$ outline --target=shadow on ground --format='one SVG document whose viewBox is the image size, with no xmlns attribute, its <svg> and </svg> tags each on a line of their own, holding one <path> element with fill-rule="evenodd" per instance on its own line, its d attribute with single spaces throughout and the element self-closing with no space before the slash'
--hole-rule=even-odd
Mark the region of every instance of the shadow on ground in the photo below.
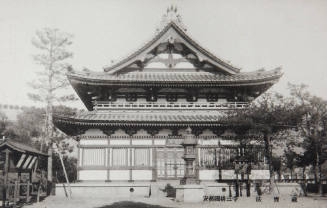
<svg viewBox="0 0 327 208">
<path fill-rule="evenodd" d="M 97 208 L 169 208 L 171 207 L 166 207 L 158 205 L 153 205 L 140 202 L 124 201 L 120 202 L 116 202 L 112 204 L 108 205 L 105 205 Z"/>
</svg>

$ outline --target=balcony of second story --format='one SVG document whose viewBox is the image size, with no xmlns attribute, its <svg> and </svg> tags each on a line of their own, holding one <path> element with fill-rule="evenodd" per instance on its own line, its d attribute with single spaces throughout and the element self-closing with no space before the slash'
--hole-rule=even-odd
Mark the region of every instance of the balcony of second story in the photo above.
<svg viewBox="0 0 327 208">
<path fill-rule="evenodd" d="M 94 101 L 94 110 L 224 110 L 239 109 L 243 109 L 249 106 L 249 102 L 119 102 L 99 101 Z"/>
</svg>

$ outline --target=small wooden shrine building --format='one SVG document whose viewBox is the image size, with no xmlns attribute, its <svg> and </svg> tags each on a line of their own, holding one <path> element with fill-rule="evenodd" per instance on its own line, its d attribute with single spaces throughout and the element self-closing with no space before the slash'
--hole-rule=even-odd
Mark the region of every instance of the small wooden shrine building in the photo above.
<svg viewBox="0 0 327 208">
<path fill-rule="evenodd" d="M 72 86 L 88 110 L 71 117 L 63 115 L 56 115 L 53 119 L 55 126 L 67 134 L 73 136 L 79 141 L 78 150 L 78 179 L 82 181 L 94 180 L 99 181 L 146 181 L 164 179 L 178 179 L 184 176 L 184 166 L 182 142 L 188 127 L 192 128 L 192 133 L 198 141 L 196 163 L 198 179 L 203 181 L 208 180 L 231 180 L 235 179 L 234 161 L 237 156 L 244 153 L 239 143 L 228 136 L 233 134 L 233 127 L 224 125 L 221 119 L 223 114 L 230 110 L 247 108 L 250 102 L 259 96 L 277 82 L 282 75 L 281 69 L 277 68 L 269 71 L 260 70 L 251 72 L 244 72 L 210 52 L 189 36 L 188 32 L 175 7 L 168 9 L 162 20 L 161 24 L 153 38 L 128 56 L 104 68 L 104 72 L 82 71 L 70 71 L 67 76 Z M 269 175 L 263 154 L 263 148 L 246 150 L 255 153 L 252 168 L 252 178 L 260 179 L 263 175 Z"/>
<path fill-rule="evenodd" d="M 4 205 L 5 201 L 18 203 L 21 199 L 29 200 L 29 198 L 33 193 L 36 194 L 38 188 L 41 184 L 45 194 L 47 190 L 46 183 L 47 185 L 46 176 L 46 167 L 47 166 L 43 165 L 44 169 L 40 168 L 42 161 L 45 165 L 47 160 L 48 155 L 37 150 L 27 145 L 17 142 L 11 140 L 5 139 L 0 144 L 0 188 L 1 190 L 0 197 Z M 33 184 L 37 186 L 33 187 Z"/>
</svg>

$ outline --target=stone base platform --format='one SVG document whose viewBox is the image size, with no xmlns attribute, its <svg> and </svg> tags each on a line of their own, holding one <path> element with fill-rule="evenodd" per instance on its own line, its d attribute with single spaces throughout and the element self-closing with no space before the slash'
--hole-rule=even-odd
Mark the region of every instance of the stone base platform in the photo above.
<svg viewBox="0 0 327 208">
<path fill-rule="evenodd" d="M 202 202 L 205 194 L 205 187 L 202 185 L 190 184 L 192 185 L 180 185 L 176 187 L 176 201 L 178 202 L 182 202 L 193 203 Z"/>
<path fill-rule="evenodd" d="M 104 197 L 108 198 L 123 197 L 127 198 L 130 197 L 149 197 L 151 187 L 150 183 L 129 183 L 125 182 L 115 183 L 109 182 L 111 183 L 99 182 L 80 182 L 76 183 L 70 184 L 72 193 L 72 197 L 77 197 L 96 198 L 100 197 L 100 198 Z M 65 187 L 68 194 L 69 190 L 67 184 L 56 184 L 56 195 L 61 196 L 59 195 L 65 196 Z"/>
</svg>

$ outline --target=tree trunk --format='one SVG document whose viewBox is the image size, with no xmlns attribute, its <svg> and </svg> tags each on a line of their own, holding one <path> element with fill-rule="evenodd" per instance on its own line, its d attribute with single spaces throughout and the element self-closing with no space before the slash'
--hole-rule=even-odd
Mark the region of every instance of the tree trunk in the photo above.
<svg viewBox="0 0 327 208">
<path fill-rule="evenodd" d="M 272 153 L 270 137 L 268 133 L 264 133 L 265 150 L 265 155 L 267 160 L 270 176 L 270 185 L 269 187 L 271 193 L 273 190 L 275 181 L 274 180 L 274 173 L 272 163 Z"/>
<path fill-rule="evenodd" d="M 49 182 L 50 182 L 54 181 L 52 179 L 52 174 L 53 176 L 52 171 L 52 153 L 53 155 L 52 147 L 53 146 L 49 145 L 48 154 L 49 155 L 48 160 L 48 173 L 47 178 Z"/>
<path fill-rule="evenodd" d="M 52 93 L 52 91 L 50 90 L 48 92 L 47 104 L 46 111 L 46 139 L 49 147 L 48 152 L 49 155 L 48 160 L 48 176 L 47 174 L 48 181 L 52 182 L 52 177 L 53 179 L 52 172 L 52 159 L 53 161 L 52 154 L 52 141 L 54 132 L 52 120 L 53 112 Z M 49 84 L 51 90 L 52 87 L 52 79 L 53 78 L 49 77 Z"/>
<path fill-rule="evenodd" d="M 315 170 L 317 171 L 315 171 L 318 178 L 318 194 L 319 192 L 320 196 L 323 196 L 323 187 L 321 173 L 320 157 L 319 151 L 316 151 L 316 158 L 317 156 L 316 164 L 316 168 Z"/>
</svg>

